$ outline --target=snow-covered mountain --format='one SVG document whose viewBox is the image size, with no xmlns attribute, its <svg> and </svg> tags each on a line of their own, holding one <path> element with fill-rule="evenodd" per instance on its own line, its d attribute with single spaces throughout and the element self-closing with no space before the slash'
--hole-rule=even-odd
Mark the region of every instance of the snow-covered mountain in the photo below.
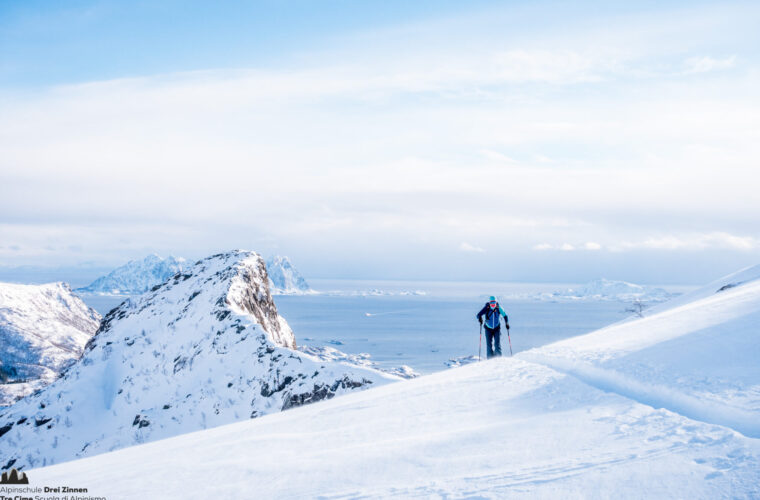
<svg viewBox="0 0 760 500">
<path fill-rule="evenodd" d="M 54 283 L 42 285 L 25 285 L 0 283 L 0 383 L 0 406 L 6 406 L 54 381 L 64 369 L 81 357 L 86 344 L 95 333 L 100 323 L 100 315 L 90 308 L 64 283 Z"/>
<path fill-rule="evenodd" d="M 570 289 L 554 292 L 548 296 L 552 298 L 563 298 L 585 300 L 614 300 L 627 302 L 637 300 L 649 302 L 661 302 L 670 299 L 674 295 L 661 288 L 650 287 L 621 281 L 609 280 L 602 278 L 588 283 L 577 289 Z"/>
<path fill-rule="evenodd" d="M 163 284 L 137 298 L 130 298 L 105 316 L 96 335 L 88 343 L 82 359 L 53 384 L 0 413 L 0 456 L 9 462 L 2 469 L 37 467 L 272 413 L 350 391 L 401 379 L 374 370 L 333 362 L 326 362 L 297 351 L 294 334 L 278 312 L 270 294 L 264 261 L 256 252 L 235 251 L 204 258 Z"/>
<path fill-rule="evenodd" d="M 270 288 L 273 294 L 298 294 L 311 291 L 310 287 L 306 281 L 286 256 L 273 256 L 267 260 L 267 270 L 269 277 Z"/>
<path fill-rule="evenodd" d="M 77 289 L 78 292 L 122 295 L 130 295 L 141 294 L 162 283 L 182 270 L 186 265 L 185 259 L 171 256 L 164 258 L 152 253 L 140 261 L 130 261 L 126 264 L 99 278 L 86 287 Z"/>
<path fill-rule="evenodd" d="M 753 268 L 649 309 L 650 316 L 616 324 L 585 335 L 507 357 L 481 362 L 350 395 L 308 407 L 29 472 L 30 478 L 43 484 L 75 484 L 87 486 L 90 494 L 122 498 L 248 498 L 253 484 L 259 498 L 432 498 L 619 498 L 760 499 L 760 351 L 760 268 Z"/>
</svg>

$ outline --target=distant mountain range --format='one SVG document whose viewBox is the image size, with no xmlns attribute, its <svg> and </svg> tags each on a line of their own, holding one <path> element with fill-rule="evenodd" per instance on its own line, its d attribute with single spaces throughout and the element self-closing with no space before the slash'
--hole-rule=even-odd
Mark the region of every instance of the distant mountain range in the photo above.
<svg viewBox="0 0 760 500">
<path fill-rule="evenodd" d="M 526 299 L 544 301 L 611 301 L 630 302 L 639 301 L 649 303 L 665 302 L 678 295 L 659 288 L 601 278 L 575 288 L 569 288 L 552 292 L 505 294 L 500 298 L 509 299 Z"/>
<path fill-rule="evenodd" d="M 610 280 L 602 278 L 588 283 L 579 288 L 555 292 L 553 296 L 575 299 L 608 300 L 629 301 L 637 300 L 653 302 L 661 302 L 670 299 L 674 295 L 661 288 L 657 288 L 630 283 L 623 281 Z"/>
<path fill-rule="evenodd" d="M 99 278 L 86 287 L 78 288 L 76 292 L 110 295 L 138 295 L 144 293 L 152 288 L 165 282 L 188 266 L 187 262 L 184 258 L 171 256 L 164 258 L 156 254 L 150 254 L 142 260 L 135 260 L 117 268 L 106 275 Z M 297 294 L 311 291 L 307 282 L 286 256 L 272 256 L 266 263 L 271 293 L 276 294 Z"/>
<path fill-rule="evenodd" d="M 182 271 L 186 264 L 185 259 L 171 256 L 164 258 L 156 254 L 152 254 L 139 261 L 130 261 L 126 264 L 115 269 L 105 276 L 100 277 L 88 286 L 75 290 L 78 292 L 121 295 L 134 295 L 143 293 L 164 282 L 169 278 Z"/>
<path fill-rule="evenodd" d="M 266 263 L 270 286 L 273 294 L 297 294 L 311 291 L 310 287 L 304 278 L 292 264 L 288 257 L 282 256 L 275 256 L 268 259 Z"/>
</svg>

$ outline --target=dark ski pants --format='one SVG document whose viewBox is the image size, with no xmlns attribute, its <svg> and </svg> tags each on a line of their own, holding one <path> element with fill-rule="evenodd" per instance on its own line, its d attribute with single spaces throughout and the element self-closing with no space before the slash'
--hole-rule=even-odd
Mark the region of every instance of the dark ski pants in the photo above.
<svg viewBox="0 0 760 500">
<path fill-rule="evenodd" d="M 485 326 L 486 337 L 487 351 L 487 359 L 495 356 L 501 356 L 502 354 L 500 342 L 500 326 L 498 326 L 494 329 Z"/>
</svg>

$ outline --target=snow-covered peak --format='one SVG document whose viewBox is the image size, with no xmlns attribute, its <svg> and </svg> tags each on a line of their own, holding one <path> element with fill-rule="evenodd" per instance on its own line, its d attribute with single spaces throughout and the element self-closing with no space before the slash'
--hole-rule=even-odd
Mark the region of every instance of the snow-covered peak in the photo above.
<svg viewBox="0 0 760 500">
<path fill-rule="evenodd" d="M 78 289 L 78 291 L 92 293 L 126 295 L 142 293 L 157 285 L 162 283 L 172 276 L 181 271 L 186 264 L 185 259 L 171 256 L 164 258 L 156 254 L 151 254 L 139 261 L 135 260 L 115 269 L 105 276 L 99 278 L 86 287 Z"/>
<path fill-rule="evenodd" d="M 310 287 L 304 278 L 292 264 L 288 257 L 284 256 L 274 256 L 267 260 L 267 266 L 272 292 L 278 294 L 296 294 L 310 291 Z"/>
<path fill-rule="evenodd" d="M 296 338 L 285 320 L 278 313 L 269 290 L 265 263 L 257 253 L 237 250 L 202 259 L 141 296 L 128 299 L 104 317 L 97 334 L 88 342 L 83 358 L 47 389 L 21 400 L 0 415 L 0 455 L 16 468 L 49 464 L 254 417 L 332 397 L 337 394 L 399 379 L 372 369 L 319 360 L 296 351 Z"/>
<path fill-rule="evenodd" d="M 73 293 L 68 284 L 59 282 L 41 285 L 28 285 L 0 283 L 0 382 L 0 406 L 8 405 L 56 379 L 60 372 L 81 356 L 85 345 L 98 328 L 100 316 Z"/>
</svg>

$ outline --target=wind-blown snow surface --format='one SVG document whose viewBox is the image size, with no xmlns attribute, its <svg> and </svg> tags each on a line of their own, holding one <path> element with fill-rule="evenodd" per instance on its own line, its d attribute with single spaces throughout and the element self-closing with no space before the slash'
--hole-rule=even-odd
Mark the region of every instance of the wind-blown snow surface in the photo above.
<svg viewBox="0 0 760 500">
<path fill-rule="evenodd" d="M 298 294 L 311 291 L 310 287 L 304 278 L 292 264 L 287 256 L 274 256 L 267 260 L 266 266 L 269 277 L 269 282 L 270 288 L 273 294 Z"/>
<path fill-rule="evenodd" d="M 64 283 L 54 283 L 42 285 L 24 285 L 0 283 L 0 406 L 6 406 L 54 381 L 64 369 L 81 357 L 86 343 L 95 333 L 100 322 L 100 315 L 89 307 Z"/>
<path fill-rule="evenodd" d="M 171 256 L 163 258 L 155 254 L 151 254 L 141 261 L 131 261 L 124 265 L 115 269 L 105 276 L 99 278 L 86 287 L 76 289 L 80 292 L 123 295 L 140 294 L 164 282 L 169 278 L 182 271 L 186 264 L 185 259 Z"/>
<path fill-rule="evenodd" d="M 0 464 L 1 469 L 37 467 L 276 412 L 360 388 L 400 379 L 367 368 L 324 362 L 297 351 L 295 337 L 285 320 L 279 316 L 269 291 L 264 261 L 256 253 L 236 251 L 203 259 L 157 288 L 135 299 L 129 299 L 106 316 L 81 361 L 66 372 L 64 376 L 38 394 L 30 396 L 0 414 L 0 454 L 8 463 Z"/>
</svg>

